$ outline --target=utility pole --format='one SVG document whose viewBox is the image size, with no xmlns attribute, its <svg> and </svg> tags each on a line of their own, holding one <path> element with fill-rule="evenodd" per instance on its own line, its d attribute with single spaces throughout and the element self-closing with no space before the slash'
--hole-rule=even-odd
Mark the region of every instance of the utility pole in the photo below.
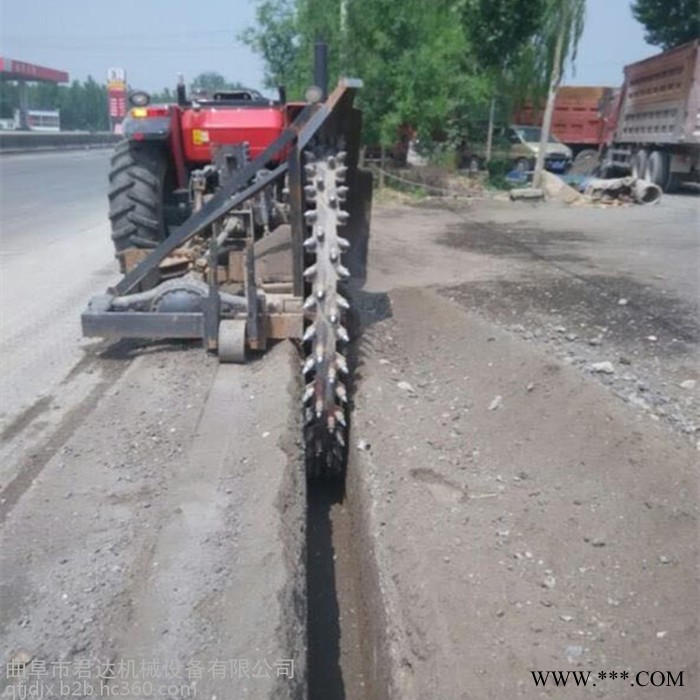
<svg viewBox="0 0 700 700">
<path fill-rule="evenodd" d="M 340 0 L 340 68 L 343 75 L 347 75 L 347 36 L 348 0 Z"/>
</svg>

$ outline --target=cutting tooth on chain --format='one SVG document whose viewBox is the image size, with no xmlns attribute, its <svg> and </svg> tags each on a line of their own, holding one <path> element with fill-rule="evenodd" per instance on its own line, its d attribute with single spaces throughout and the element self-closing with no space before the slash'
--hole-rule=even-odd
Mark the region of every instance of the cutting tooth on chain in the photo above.
<svg viewBox="0 0 700 700">
<path fill-rule="evenodd" d="M 304 375 L 308 374 L 314 369 L 316 362 L 314 357 L 310 355 L 306 360 L 303 365 L 302 371 Z"/>
<path fill-rule="evenodd" d="M 339 163 L 344 164 L 347 157 L 347 152 L 343 151 L 339 151 L 336 155 L 336 158 Z"/>
<path fill-rule="evenodd" d="M 344 412 L 341 408 L 337 408 L 335 411 L 335 417 L 336 421 L 342 426 L 346 428 L 347 424 Z"/>
<path fill-rule="evenodd" d="M 337 222 L 339 226 L 344 226 L 347 222 L 349 218 L 349 213 L 343 210 L 339 210 L 337 213 Z"/>
<path fill-rule="evenodd" d="M 329 384 L 333 385 L 336 383 L 337 379 L 337 372 L 336 368 L 331 366 L 328 370 L 328 378 Z"/>
<path fill-rule="evenodd" d="M 338 338 L 344 342 L 349 342 L 349 336 L 347 331 L 345 327 L 341 325 L 340 324 L 337 328 L 337 332 Z"/>
<path fill-rule="evenodd" d="M 311 209 L 304 212 L 304 218 L 307 225 L 315 223 L 317 219 L 317 212 L 315 209 Z"/>
<path fill-rule="evenodd" d="M 335 391 L 336 395 L 341 402 L 346 403 L 347 401 L 347 391 L 344 385 L 340 383 L 337 383 Z"/>
<path fill-rule="evenodd" d="M 340 372 L 347 375 L 349 370 L 346 359 L 342 354 L 336 352 L 336 363 L 335 361 L 336 366 Z"/>
<path fill-rule="evenodd" d="M 303 307 L 302 307 L 304 311 L 308 311 L 316 307 L 317 305 L 317 301 L 315 297 L 313 296 L 309 296 L 304 302 Z"/>
<path fill-rule="evenodd" d="M 346 201 L 348 192 L 348 187 L 343 185 L 336 188 L 336 195 L 339 201 Z"/>
<path fill-rule="evenodd" d="M 305 278 L 310 278 L 316 275 L 317 270 L 317 266 L 315 264 L 305 269 L 303 274 Z"/>
<path fill-rule="evenodd" d="M 350 307 L 348 300 L 343 296 L 339 294 L 336 294 L 336 302 L 339 307 L 347 311 Z"/>
<path fill-rule="evenodd" d="M 305 196 L 308 202 L 316 202 L 317 193 L 317 189 L 312 185 L 306 185 L 304 189 Z"/>
<path fill-rule="evenodd" d="M 336 156 L 330 155 L 326 160 L 329 169 L 334 170 L 338 167 L 338 160 Z"/>
<path fill-rule="evenodd" d="M 342 237 L 338 236 L 337 238 L 337 242 L 340 248 L 344 251 L 348 249 L 349 249 L 350 245 L 349 241 L 346 239 Z"/>
<path fill-rule="evenodd" d="M 350 277 L 350 273 L 348 269 L 346 267 L 339 263 L 336 267 L 336 271 L 339 277 L 343 279 L 346 279 Z"/>
<path fill-rule="evenodd" d="M 313 382 L 306 385 L 303 397 L 303 404 L 307 404 L 309 400 L 313 397 L 315 390 L 314 384 Z"/>
<path fill-rule="evenodd" d="M 316 336 L 316 328 L 315 324 L 312 324 L 307 327 L 303 337 L 303 342 L 307 342 Z"/>
<path fill-rule="evenodd" d="M 336 178 L 336 182 L 340 184 L 344 183 L 347 173 L 347 167 L 343 166 L 336 169 L 335 174 Z"/>
<path fill-rule="evenodd" d="M 315 175 L 317 170 L 316 167 L 315 163 L 307 163 L 304 167 L 305 172 L 308 178 L 313 178 Z"/>
<path fill-rule="evenodd" d="M 316 238 L 312 236 L 304 240 L 303 244 L 305 249 L 309 250 L 313 250 L 316 248 L 317 244 L 317 240 Z"/>
</svg>

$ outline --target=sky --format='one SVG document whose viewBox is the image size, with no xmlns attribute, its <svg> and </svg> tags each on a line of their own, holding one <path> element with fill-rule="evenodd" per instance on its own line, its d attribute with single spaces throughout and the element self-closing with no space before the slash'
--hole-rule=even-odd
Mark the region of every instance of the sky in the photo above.
<svg viewBox="0 0 700 700">
<path fill-rule="evenodd" d="M 238 34 L 254 22 L 255 0 L 115 0 L 0 0 L 0 55 L 70 72 L 71 79 L 83 80 L 89 75 L 105 83 L 108 67 L 125 68 L 130 87 L 153 91 L 175 85 L 177 72 L 183 72 L 188 82 L 201 72 L 213 70 L 253 88 L 262 88 L 263 66 L 261 59 L 237 39 Z M 629 7 L 630 0 L 587 0 L 587 24 L 580 43 L 574 72 L 567 68 L 566 84 L 619 86 L 624 65 L 654 54 L 659 50 L 644 43 L 642 26 L 632 17 Z"/>
</svg>

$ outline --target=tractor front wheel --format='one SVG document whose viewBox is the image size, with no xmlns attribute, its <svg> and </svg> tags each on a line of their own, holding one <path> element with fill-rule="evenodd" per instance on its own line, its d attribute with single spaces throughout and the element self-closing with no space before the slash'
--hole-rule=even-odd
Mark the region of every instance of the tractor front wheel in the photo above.
<svg viewBox="0 0 700 700">
<path fill-rule="evenodd" d="M 154 248 L 166 235 L 163 206 L 165 179 L 167 164 L 167 155 L 162 147 L 123 141 L 116 146 L 111 159 L 111 167 L 109 177 L 109 216 L 111 223 L 111 234 L 117 254 L 128 248 Z"/>
</svg>

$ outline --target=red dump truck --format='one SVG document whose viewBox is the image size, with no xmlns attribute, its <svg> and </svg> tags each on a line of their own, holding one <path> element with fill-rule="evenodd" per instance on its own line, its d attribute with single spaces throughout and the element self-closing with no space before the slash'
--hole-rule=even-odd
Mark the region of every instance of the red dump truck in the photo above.
<svg viewBox="0 0 700 700">
<path fill-rule="evenodd" d="M 561 87 L 557 93 L 552 124 L 553 135 L 573 149 L 577 162 L 591 169 L 598 161 L 597 152 L 601 152 L 600 169 L 604 176 L 630 172 L 636 176 L 651 181 L 667 192 L 672 192 L 686 182 L 697 182 L 700 178 L 700 42 L 696 40 L 627 66 L 624 70 L 624 82 L 620 89 L 605 87 Z M 519 124 L 541 124 L 542 111 L 525 106 L 517 112 L 515 117 Z"/>
<path fill-rule="evenodd" d="M 599 147 L 606 137 L 606 124 L 605 109 L 612 103 L 616 91 L 613 87 L 590 86 L 564 86 L 557 91 L 552 121 L 552 133 L 572 150 L 574 157 L 578 159 L 588 158 L 596 155 Z M 536 110 L 532 105 L 525 105 L 516 111 L 514 118 L 517 124 L 538 126 L 542 123 L 543 109 Z"/>
<path fill-rule="evenodd" d="M 655 183 L 667 192 L 672 192 L 688 181 L 698 181 L 700 172 L 700 41 L 696 40 L 625 67 L 625 81 L 619 94 L 609 105 L 602 170 L 609 173 L 624 170 Z"/>
</svg>

